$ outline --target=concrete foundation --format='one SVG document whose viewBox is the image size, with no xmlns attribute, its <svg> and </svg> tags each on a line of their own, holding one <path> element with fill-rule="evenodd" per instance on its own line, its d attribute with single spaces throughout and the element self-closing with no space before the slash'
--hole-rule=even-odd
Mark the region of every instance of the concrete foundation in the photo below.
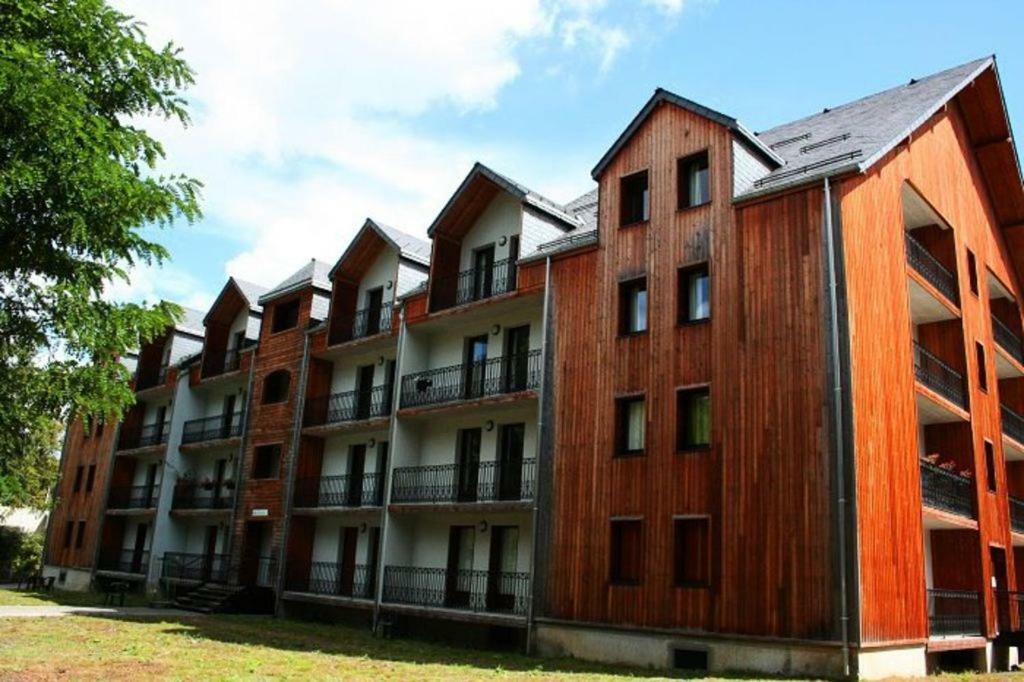
<svg viewBox="0 0 1024 682">
<path fill-rule="evenodd" d="M 82 569 L 69 568 L 52 565 L 44 565 L 42 572 L 44 577 L 48 577 L 52 576 L 55 578 L 54 585 L 56 589 L 71 591 L 88 591 L 91 585 L 92 575 L 91 571 Z"/>
<path fill-rule="evenodd" d="M 870 680 L 894 677 L 923 677 L 927 675 L 927 664 L 926 649 L 924 645 L 862 650 L 855 652 L 859 678 Z"/>
</svg>

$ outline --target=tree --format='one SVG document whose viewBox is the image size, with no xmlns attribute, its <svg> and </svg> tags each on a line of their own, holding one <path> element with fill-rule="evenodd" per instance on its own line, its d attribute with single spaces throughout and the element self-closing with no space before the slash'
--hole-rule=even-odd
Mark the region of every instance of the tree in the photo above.
<svg viewBox="0 0 1024 682">
<path fill-rule="evenodd" d="M 181 217 L 190 222 L 199 216 L 199 181 L 183 175 L 159 175 L 155 167 L 165 156 L 163 147 L 140 126 L 157 116 L 187 125 L 190 121 L 182 91 L 193 82 L 193 73 L 172 43 L 158 49 L 150 46 L 139 23 L 96 0 L 0 0 L 0 471 L 40 438 L 50 422 L 73 415 L 118 415 L 133 403 L 127 370 L 119 361 L 128 351 L 164 332 L 181 310 L 165 301 L 151 306 L 105 301 L 104 292 L 115 279 L 127 280 L 132 265 L 161 263 L 169 256 L 164 248 L 146 236 L 148 228 L 165 228 Z"/>
</svg>

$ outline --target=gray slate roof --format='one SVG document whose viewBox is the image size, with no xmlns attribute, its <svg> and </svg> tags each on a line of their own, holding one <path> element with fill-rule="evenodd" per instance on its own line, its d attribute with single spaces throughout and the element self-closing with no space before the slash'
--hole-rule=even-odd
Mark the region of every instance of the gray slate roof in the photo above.
<svg viewBox="0 0 1024 682">
<path fill-rule="evenodd" d="M 598 189 L 596 188 L 571 201 L 565 205 L 565 209 L 575 217 L 580 223 L 580 227 L 577 232 L 597 230 L 598 214 Z"/>
<path fill-rule="evenodd" d="M 760 180 L 744 196 L 758 195 L 846 170 L 864 171 L 922 124 L 962 89 L 993 63 L 993 57 L 986 57 L 905 84 L 759 133 L 758 137 L 786 162 Z"/>
<path fill-rule="evenodd" d="M 311 261 L 267 292 L 258 298 L 258 302 L 261 306 L 275 299 L 310 286 L 329 292 L 331 291 L 331 284 L 328 277 L 330 265 L 312 258 Z"/>
<path fill-rule="evenodd" d="M 373 223 L 394 245 L 398 249 L 401 256 L 418 263 L 429 266 L 431 251 L 431 244 L 424 240 L 387 225 L 374 221 Z"/>
<path fill-rule="evenodd" d="M 268 291 L 267 287 L 233 277 L 229 279 L 232 279 L 239 290 L 245 298 L 252 312 L 260 313 L 263 309 L 258 300 Z"/>
<path fill-rule="evenodd" d="M 174 329 L 177 331 L 201 337 L 205 335 L 205 328 L 203 322 L 206 313 L 187 307 L 181 306 L 183 313 L 181 320 L 176 323 Z"/>
</svg>

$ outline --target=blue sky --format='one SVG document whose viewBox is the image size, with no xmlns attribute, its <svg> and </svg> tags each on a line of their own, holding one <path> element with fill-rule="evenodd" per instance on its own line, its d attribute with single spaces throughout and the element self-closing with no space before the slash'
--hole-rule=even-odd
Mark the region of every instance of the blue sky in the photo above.
<svg viewBox="0 0 1024 682">
<path fill-rule="evenodd" d="M 162 170 L 187 172 L 205 181 L 203 221 L 159 233 L 174 259 L 161 270 L 139 268 L 131 284 L 114 286 L 113 296 L 143 300 L 164 297 L 201 308 L 209 304 L 229 274 L 271 286 L 313 257 L 333 262 L 367 215 L 419 236 L 475 160 L 479 160 L 556 200 L 564 202 L 593 187 L 588 172 L 656 87 L 661 86 L 739 119 L 753 130 L 760 130 L 995 52 L 1014 130 L 1024 130 L 1024 2 L 847 2 L 703 0 L 517 0 L 353 3 L 324 0 L 179 1 L 114 0 L 119 7 L 145 21 L 154 41 L 175 40 L 198 73 L 191 93 L 194 125 L 185 131 L 158 121 L 151 126 L 166 143 L 169 157 Z"/>
</svg>

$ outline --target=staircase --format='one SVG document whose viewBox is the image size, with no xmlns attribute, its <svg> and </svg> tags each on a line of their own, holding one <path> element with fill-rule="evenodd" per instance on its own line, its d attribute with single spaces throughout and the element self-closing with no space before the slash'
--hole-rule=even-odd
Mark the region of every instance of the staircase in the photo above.
<svg viewBox="0 0 1024 682">
<path fill-rule="evenodd" d="M 207 614 L 212 613 L 227 612 L 233 610 L 233 600 L 245 592 L 246 588 L 242 586 L 210 583 L 204 583 L 194 590 L 175 598 L 173 606 L 180 609 Z"/>
</svg>

